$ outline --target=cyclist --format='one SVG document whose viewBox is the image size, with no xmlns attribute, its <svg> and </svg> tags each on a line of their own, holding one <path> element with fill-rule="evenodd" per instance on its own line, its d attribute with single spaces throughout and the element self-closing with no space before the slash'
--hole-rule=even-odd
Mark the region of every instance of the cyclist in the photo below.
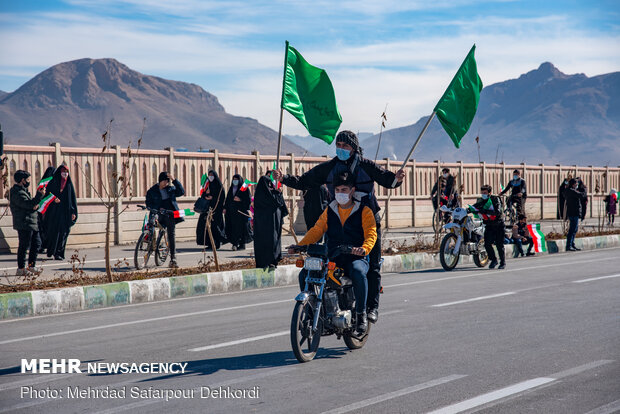
<svg viewBox="0 0 620 414">
<path fill-rule="evenodd" d="M 527 191 L 525 179 L 521 178 L 520 170 L 516 169 L 513 172 L 513 178 L 499 195 L 503 195 L 510 189 L 512 189 L 511 195 L 507 204 L 512 207 L 513 203 L 517 205 L 517 213 L 521 215 L 525 215 L 525 204 L 527 196 Z"/>
<path fill-rule="evenodd" d="M 146 206 L 151 209 L 158 210 L 162 209 L 176 211 L 180 209 L 175 198 L 185 195 L 185 191 L 181 183 L 175 179 L 167 172 L 164 171 L 159 174 L 158 183 L 154 185 L 147 191 L 146 198 Z M 159 219 L 159 223 L 167 230 L 170 255 L 170 262 L 169 266 L 173 268 L 177 267 L 175 247 L 175 225 L 185 220 L 182 218 L 174 218 L 170 212 L 166 214 L 160 214 Z"/>
</svg>

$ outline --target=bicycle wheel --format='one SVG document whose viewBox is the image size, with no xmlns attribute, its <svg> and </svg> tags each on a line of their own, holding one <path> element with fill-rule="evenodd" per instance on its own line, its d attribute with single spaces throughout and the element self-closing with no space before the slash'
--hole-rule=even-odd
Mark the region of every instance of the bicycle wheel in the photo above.
<svg viewBox="0 0 620 414">
<path fill-rule="evenodd" d="M 433 214 L 432 221 L 433 232 L 436 233 L 441 226 L 441 218 L 442 214 L 441 213 L 438 209 L 435 209 Z"/>
<path fill-rule="evenodd" d="M 157 241 L 155 252 L 155 262 L 157 266 L 163 265 L 167 259 L 169 254 L 169 247 L 167 237 L 167 233 L 165 229 L 160 229 Z"/>
<path fill-rule="evenodd" d="M 134 264 L 137 270 L 142 269 L 146 267 L 152 253 L 152 242 L 153 232 L 149 231 L 144 231 L 140 236 L 136 245 L 134 252 Z"/>
</svg>

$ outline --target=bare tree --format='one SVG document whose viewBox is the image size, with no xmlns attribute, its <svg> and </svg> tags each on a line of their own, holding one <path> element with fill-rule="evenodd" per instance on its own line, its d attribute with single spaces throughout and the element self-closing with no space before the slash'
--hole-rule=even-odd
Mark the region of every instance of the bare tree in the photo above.
<svg viewBox="0 0 620 414">
<path fill-rule="evenodd" d="M 129 192 L 129 202 L 133 196 L 131 178 L 135 172 L 136 166 L 136 160 L 142 141 L 147 118 L 143 118 L 143 123 L 140 137 L 137 142 L 137 148 L 134 155 L 130 142 L 127 147 L 127 156 L 117 167 L 108 180 L 104 180 L 103 177 L 98 177 L 101 181 L 101 193 L 95 184 L 91 181 L 91 177 L 83 169 L 79 162 L 75 163 L 78 167 L 87 184 L 104 206 L 106 210 L 105 245 L 104 244 L 105 257 L 106 275 L 109 282 L 114 281 L 110 259 L 110 249 L 111 223 L 113 211 L 125 193 Z M 111 129 L 113 118 L 109 122 L 105 132 L 101 136 L 103 143 L 102 154 L 110 151 L 112 147 L 111 134 Z M 116 215 L 120 215 L 127 210 L 128 206 L 126 206 L 120 211 L 115 212 Z M 123 173 L 127 171 L 127 176 Z"/>
</svg>

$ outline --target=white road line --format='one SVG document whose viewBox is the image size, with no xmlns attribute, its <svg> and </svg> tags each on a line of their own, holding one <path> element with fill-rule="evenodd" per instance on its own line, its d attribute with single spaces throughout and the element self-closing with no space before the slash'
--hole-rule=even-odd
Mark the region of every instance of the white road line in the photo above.
<svg viewBox="0 0 620 414">
<path fill-rule="evenodd" d="M 104 329 L 138 324 L 166 320 L 188 317 L 226 311 L 233 310 L 284 303 L 293 301 L 291 299 L 287 299 L 283 300 L 273 301 L 245 305 L 201 311 L 166 316 L 154 318 L 144 319 L 111 324 L 96 326 L 92 327 L 51 333 L 47 334 L 33 336 L 0 341 L 0 345 L 37 339 L 59 336 Z"/>
<path fill-rule="evenodd" d="M 620 277 L 620 274 L 613 274 L 615 275 L 611 275 L 599 277 L 585 279 L 573 281 L 572 283 L 583 283 L 593 281 L 601 280 L 605 279 L 616 278 Z"/>
<path fill-rule="evenodd" d="M 544 265 L 515 268 L 510 268 L 499 271 L 488 270 L 486 271 L 474 273 L 470 273 L 460 276 L 455 276 L 424 280 L 400 283 L 396 284 L 386 285 L 382 287 L 388 288 L 413 285 L 431 283 L 443 281 L 468 278 L 482 276 L 491 276 L 496 277 L 500 274 L 530 270 L 553 267 L 558 267 L 572 265 L 576 264 L 576 265 L 594 262 L 617 260 L 616 256 L 608 258 L 601 258 L 585 261 L 563 262 Z M 417 273 L 421 270 L 431 270 L 429 269 L 420 269 L 409 272 Z M 401 273 L 407 273 L 406 271 Z"/>
<path fill-rule="evenodd" d="M 385 317 L 385 316 L 395 314 L 404 312 L 404 310 L 400 309 L 402 310 L 395 310 L 383 312 L 380 313 L 380 316 Z"/>
<path fill-rule="evenodd" d="M 444 307 L 459 304 L 477 301 L 489 299 L 506 296 L 513 295 L 517 293 L 515 292 L 505 292 L 503 293 L 502 293 L 491 295 L 477 297 L 468 299 L 451 302 L 433 305 L 430 306 L 432 307 Z"/>
<path fill-rule="evenodd" d="M 609 414 L 616 413 L 620 411 L 620 400 L 617 400 L 607 404 L 599 407 L 585 414 Z"/>
<path fill-rule="evenodd" d="M 558 372 L 547 377 L 541 377 L 532 379 L 515 384 L 456 403 L 431 412 L 426 414 L 455 414 L 485 405 L 488 407 L 490 403 L 497 402 L 489 406 L 496 405 L 499 400 L 519 394 L 524 392 L 564 378 L 570 376 L 613 362 L 615 360 L 602 360 L 590 362 L 586 364 Z"/>
<path fill-rule="evenodd" d="M 282 336 L 290 334 L 290 331 L 287 330 L 259 336 L 246 338 L 238 340 L 232 341 L 216 344 L 200 347 L 190 349 L 187 351 L 194 352 L 203 351 L 208 350 L 236 345 L 251 342 Z"/>
<path fill-rule="evenodd" d="M 555 381 L 555 379 L 553 378 L 542 377 L 529 380 L 516 384 L 494 391 L 448 406 L 442 408 L 426 414 L 456 414 L 509 396 Z"/>
<path fill-rule="evenodd" d="M 325 412 L 321 414 L 341 414 L 364 408 L 373 405 L 392 399 L 396 398 L 419 391 L 436 386 L 462 378 L 466 377 L 466 375 L 452 375 L 430 381 L 410 387 L 399 390 L 374 397 Z"/>
</svg>

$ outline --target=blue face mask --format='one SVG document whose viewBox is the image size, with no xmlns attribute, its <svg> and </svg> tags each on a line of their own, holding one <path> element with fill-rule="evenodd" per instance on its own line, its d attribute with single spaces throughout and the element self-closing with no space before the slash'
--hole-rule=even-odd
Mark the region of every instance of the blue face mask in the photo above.
<svg viewBox="0 0 620 414">
<path fill-rule="evenodd" d="M 235 179 L 233 180 L 232 181 L 232 182 L 234 186 L 238 186 L 239 184 L 239 180 Z"/>
<path fill-rule="evenodd" d="M 489 196 L 488 194 L 481 194 L 481 198 L 484 200 L 487 200 Z"/>
<path fill-rule="evenodd" d="M 348 150 L 340 148 L 336 148 L 336 154 L 338 158 L 342 161 L 345 161 L 349 159 L 351 154 L 352 153 Z"/>
</svg>

